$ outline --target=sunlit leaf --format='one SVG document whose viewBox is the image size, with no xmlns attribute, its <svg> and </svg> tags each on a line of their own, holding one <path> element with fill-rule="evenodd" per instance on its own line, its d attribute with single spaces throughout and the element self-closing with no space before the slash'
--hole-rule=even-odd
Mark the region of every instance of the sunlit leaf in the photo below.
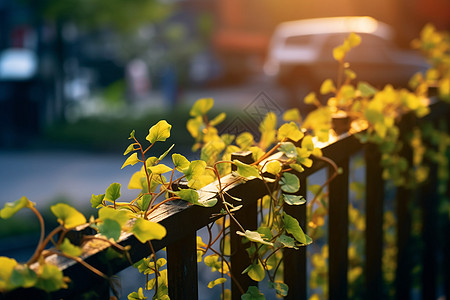
<svg viewBox="0 0 450 300">
<path fill-rule="evenodd" d="M 302 196 L 298 195 L 287 194 L 283 194 L 283 198 L 284 202 L 290 205 L 301 205 L 305 203 L 306 203 L 306 199 Z"/>
<path fill-rule="evenodd" d="M 293 164 L 288 165 L 294 170 L 300 173 L 304 171 L 303 165 L 302 167 L 300 164 L 293 163 Z"/>
<path fill-rule="evenodd" d="M 301 123 L 302 122 L 302 118 L 300 112 L 297 108 L 294 108 L 286 110 L 283 115 L 283 120 L 288 122 L 292 121 L 294 122 Z"/>
<path fill-rule="evenodd" d="M 166 229 L 161 225 L 157 223 L 139 218 L 135 222 L 131 231 L 140 242 L 143 243 L 154 239 L 159 240 L 163 238 L 166 234 Z"/>
<path fill-rule="evenodd" d="M 82 214 L 74 208 L 71 206 L 63 203 L 59 203 L 50 207 L 53 214 L 57 217 L 57 221 L 66 228 L 69 229 L 86 223 L 86 219 L 83 214 Z"/>
<path fill-rule="evenodd" d="M 271 161 L 265 165 L 265 167 L 263 170 L 263 172 L 267 172 L 271 174 L 276 175 L 281 172 L 282 168 L 282 164 L 278 161 L 274 160 L 275 161 Z"/>
<path fill-rule="evenodd" d="M 146 137 L 146 141 L 147 140 L 151 143 L 153 143 L 159 141 L 164 141 L 168 138 L 170 137 L 170 131 L 172 126 L 165 121 L 166 120 L 161 120 L 156 124 L 149 129 L 149 133 Z"/>
<path fill-rule="evenodd" d="M 163 164 L 158 164 L 158 165 L 150 167 L 148 168 L 150 169 L 152 174 L 158 175 L 166 173 L 172 171 L 172 168 L 169 167 Z"/>
<path fill-rule="evenodd" d="M 27 197 L 24 196 L 19 199 L 13 202 L 6 202 L 2 210 L 0 210 L 0 217 L 4 219 L 7 219 L 11 217 L 23 208 L 28 207 L 34 206 L 34 204 L 30 201 L 29 201 Z"/>
<path fill-rule="evenodd" d="M 235 232 L 239 235 L 243 236 L 249 240 L 255 242 L 271 246 L 273 246 L 273 243 L 267 241 L 263 239 L 263 238 L 259 232 L 255 231 L 246 230 L 245 233 L 244 233 L 240 231 Z"/>
<path fill-rule="evenodd" d="M 221 123 L 226 119 L 226 114 L 223 112 L 222 112 L 210 121 L 210 125 L 212 126 L 216 126 Z"/>
<path fill-rule="evenodd" d="M 133 146 L 137 145 L 134 143 L 132 144 L 130 144 L 125 151 L 123 155 L 126 155 L 133 151 L 134 151 L 137 149 Z"/>
<path fill-rule="evenodd" d="M 174 192 L 172 193 L 174 193 L 180 197 L 181 199 L 186 201 L 192 204 L 196 204 L 198 203 L 199 195 L 197 191 L 192 189 L 181 189 L 181 190 Z"/>
<path fill-rule="evenodd" d="M 59 247 L 59 248 L 63 253 L 76 257 L 80 256 L 82 253 L 83 252 L 81 248 L 72 244 L 68 238 L 65 238 Z"/>
<path fill-rule="evenodd" d="M 323 95 L 337 91 L 333 81 L 330 79 L 326 79 L 322 84 L 320 88 L 320 93 Z"/>
<path fill-rule="evenodd" d="M 264 268 L 259 260 L 258 259 L 257 263 L 252 264 L 245 269 L 242 273 L 244 274 L 247 273 L 249 277 L 253 280 L 258 282 L 262 281 L 265 277 L 265 272 Z"/>
<path fill-rule="evenodd" d="M 167 155 L 173 148 L 175 145 L 176 144 L 172 144 L 165 152 L 158 157 L 157 161 L 160 161 L 164 159 Z"/>
<path fill-rule="evenodd" d="M 127 166 L 130 165 L 134 165 L 139 162 L 139 160 L 136 152 L 134 153 L 133 153 L 128 157 L 124 163 L 121 168 L 122 169 Z"/>
<path fill-rule="evenodd" d="M 149 259 L 147 266 L 148 266 L 144 271 L 143 273 L 146 274 L 151 274 L 155 273 L 155 270 L 159 271 L 161 268 L 162 267 L 167 264 L 167 260 L 164 258 L 159 258 L 158 260 L 157 258 L 156 264 L 155 264 L 154 260 Z"/>
<path fill-rule="evenodd" d="M 205 115 L 213 106 L 214 104 L 214 100 L 211 98 L 204 98 L 197 100 L 192 107 L 190 111 L 190 115 L 194 117 L 199 116 Z"/>
<path fill-rule="evenodd" d="M 139 170 L 138 172 L 135 172 L 130 179 L 128 186 L 128 189 L 142 189 L 143 187 L 141 182 L 142 174 Z"/>
<path fill-rule="evenodd" d="M 106 219 L 110 219 L 114 220 L 118 222 L 120 226 L 123 226 L 129 219 L 128 212 L 124 210 L 117 210 L 113 208 L 109 207 L 104 207 L 98 210 L 100 211 L 98 212 L 100 220 L 105 221 Z"/>
<path fill-rule="evenodd" d="M 222 284 L 226 282 L 226 278 L 219 278 L 215 280 L 208 283 L 208 288 L 213 288 L 214 286 Z"/>
<path fill-rule="evenodd" d="M 183 169 L 188 168 L 190 163 L 183 155 L 175 153 L 175 154 L 172 155 L 172 159 L 174 164 L 174 166 L 177 170 L 181 172 Z"/>
<path fill-rule="evenodd" d="M 351 32 L 347 38 L 347 40 L 349 44 L 350 47 L 354 47 L 358 46 L 361 42 L 361 37 L 357 34 L 353 32 Z"/>
<path fill-rule="evenodd" d="M 291 173 L 285 172 L 282 177 L 280 181 L 281 190 L 287 193 L 294 193 L 298 191 L 300 187 L 300 182 L 297 176 Z"/>
<path fill-rule="evenodd" d="M 254 144 L 254 141 L 253 136 L 251 133 L 247 132 L 244 132 L 239 135 L 238 135 L 236 139 L 236 143 L 242 150 L 246 150 L 247 149 Z"/>
<path fill-rule="evenodd" d="M 299 141 L 302 137 L 303 139 L 304 134 L 293 121 L 289 123 L 286 123 L 281 126 L 278 130 L 277 137 L 279 141 L 281 141 L 286 138 L 287 138 L 295 142 Z"/>
<path fill-rule="evenodd" d="M 133 292 L 128 295 L 128 300 L 143 300 L 148 299 L 146 298 L 148 297 L 144 296 L 143 289 L 141 286 L 138 290 L 138 292 Z"/>
<path fill-rule="evenodd" d="M 255 178 L 255 177 L 259 178 L 260 176 L 258 169 L 257 170 L 256 166 L 246 164 L 241 162 L 237 160 L 235 160 L 233 161 L 237 168 L 236 172 L 241 176 L 248 179 Z"/>
<path fill-rule="evenodd" d="M 205 265 L 211 268 L 212 273 L 213 272 L 217 271 L 221 273 L 228 273 L 229 271 L 227 264 L 223 263 L 222 262 L 217 254 L 213 254 L 205 257 L 204 260 Z M 223 266 L 223 270 L 222 268 Z"/>
<path fill-rule="evenodd" d="M 306 104 L 310 104 L 311 105 L 317 103 L 318 101 L 316 94 L 313 92 L 308 93 L 305 97 L 304 100 L 305 105 Z"/>
<path fill-rule="evenodd" d="M 9 281 L 12 273 L 14 269 L 18 264 L 16 260 L 8 257 L 0 256 L 0 291 L 1 291 L 5 290 L 8 286 Z"/>
</svg>

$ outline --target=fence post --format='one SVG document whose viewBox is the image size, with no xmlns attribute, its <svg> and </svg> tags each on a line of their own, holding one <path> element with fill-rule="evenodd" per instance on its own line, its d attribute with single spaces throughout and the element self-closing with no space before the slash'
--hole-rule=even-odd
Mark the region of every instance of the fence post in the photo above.
<svg viewBox="0 0 450 300">
<path fill-rule="evenodd" d="M 246 250 L 250 243 L 243 244 L 241 237 L 235 234 L 236 231 L 242 231 L 231 219 L 230 225 L 231 235 L 230 234 L 231 255 L 230 259 L 231 265 L 231 273 L 234 279 L 232 282 L 232 300 L 241 300 L 241 293 L 235 281 L 236 279 L 245 293 L 250 285 L 257 285 L 257 283 L 250 279 L 248 275 L 242 273 L 251 263 L 250 259 Z M 253 203 L 242 208 L 236 212 L 235 217 L 245 229 L 252 230 L 257 230 L 257 201 L 254 201 Z M 252 153 L 247 151 L 248 152 L 233 153 L 231 159 L 234 160 L 238 160 L 244 163 L 249 164 L 253 162 Z M 245 194 L 241 195 L 241 198 L 249 200 L 253 198 L 251 194 L 251 190 L 245 192 Z"/>
<path fill-rule="evenodd" d="M 306 262 L 306 257 L 307 247 L 302 247 L 297 250 L 287 248 L 283 250 L 284 276 L 284 282 L 289 286 L 288 296 L 284 299 L 307 300 L 307 285 Z M 284 205 L 284 211 L 298 220 L 300 225 L 307 235 L 307 228 L 306 224 L 307 214 L 306 215 L 307 207 L 305 203 L 304 205 L 296 206 Z M 300 177 L 300 189 L 298 194 L 306 197 L 306 191 L 307 181 L 305 177 Z"/>
<path fill-rule="evenodd" d="M 380 164 L 381 156 L 377 146 L 373 144 L 367 144 L 365 150 L 366 172 L 366 190 L 365 194 L 366 200 L 366 214 L 365 251 L 366 255 L 365 272 L 365 295 L 366 299 L 371 299 L 376 300 L 382 298 L 382 268 L 383 220 L 384 182 L 382 178 L 382 169 Z"/>
<path fill-rule="evenodd" d="M 338 162 L 338 165 L 342 171 L 329 185 L 329 219 L 328 223 L 329 245 L 329 276 L 328 280 L 329 284 L 329 299 L 346 299 L 348 286 L 347 274 L 348 268 L 348 206 L 349 184 L 349 157 Z M 329 172 L 334 172 L 330 167 Z"/>
<path fill-rule="evenodd" d="M 196 231 L 187 234 L 184 238 L 168 246 L 167 247 L 167 260 L 168 280 L 169 296 L 171 299 L 190 300 L 198 299 L 198 282 L 197 259 Z"/>
</svg>

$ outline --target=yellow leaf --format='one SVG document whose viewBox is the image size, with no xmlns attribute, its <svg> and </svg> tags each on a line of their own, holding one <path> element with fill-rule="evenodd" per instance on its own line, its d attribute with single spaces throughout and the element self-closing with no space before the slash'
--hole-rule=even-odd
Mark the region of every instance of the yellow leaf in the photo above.
<svg viewBox="0 0 450 300">
<path fill-rule="evenodd" d="M 74 208 L 69 205 L 62 203 L 58 203 L 58 204 L 51 206 L 51 210 L 56 217 L 58 218 L 57 221 L 66 228 L 69 229 L 86 223 L 86 219 L 83 214 L 79 212 Z"/>
<path fill-rule="evenodd" d="M 343 61 L 343 60 L 345 56 L 347 51 L 343 45 L 339 45 L 333 49 L 333 56 L 335 60 L 340 62 Z"/>
<path fill-rule="evenodd" d="M 283 120 L 288 122 L 291 121 L 299 123 L 301 123 L 302 119 L 300 112 L 297 108 L 293 108 L 288 110 L 283 114 Z"/>
<path fill-rule="evenodd" d="M 158 165 L 151 167 L 148 168 L 150 169 L 152 174 L 158 175 L 166 173 L 172 171 L 172 168 L 169 167 L 163 164 L 158 164 Z"/>
<path fill-rule="evenodd" d="M 336 90 L 336 88 L 332 80 L 330 79 L 326 79 L 322 84 L 320 88 L 320 93 L 323 95 L 337 91 Z"/>
<path fill-rule="evenodd" d="M 122 170 L 125 166 L 129 165 L 133 165 L 139 162 L 139 160 L 137 156 L 137 153 L 134 153 L 132 154 L 128 157 L 124 163 L 121 168 Z"/>
<path fill-rule="evenodd" d="M 141 180 L 142 176 L 140 171 L 138 171 L 133 174 L 130 180 L 128 185 L 128 189 L 142 189 L 143 187 L 141 183 Z"/>
<path fill-rule="evenodd" d="M 271 161 L 267 164 L 266 164 L 264 169 L 263 170 L 264 173 L 265 171 L 271 174 L 276 175 L 280 173 L 282 168 L 282 166 L 280 162 L 278 161 Z"/>
<path fill-rule="evenodd" d="M 153 143 L 157 141 L 164 141 L 168 138 L 170 137 L 170 131 L 172 126 L 165 121 L 166 120 L 161 120 L 156 124 L 149 129 L 149 133 L 146 138 L 150 143 Z"/>
<path fill-rule="evenodd" d="M 350 47 L 353 47 L 351 48 L 358 46 L 361 42 L 361 37 L 357 34 L 353 32 L 351 33 L 350 33 L 347 39 L 348 42 Z"/>
<path fill-rule="evenodd" d="M 278 140 L 281 141 L 286 138 L 290 139 L 295 142 L 299 141 L 300 139 L 304 137 L 304 134 L 293 121 L 289 123 L 284 124 L 279 128 L 277 136 L 278 136 Z"/>
<path fill-rule="evenodd" d="M 214 104 L 214 100 L 211 98 L 203 98 L 196 101 L 190 111 L 190 115 L 194 117 L 199 116 L 205 115 L 213 106 Z"/>
<path fill-rule="evenodd" d="M 166 234 L 166 229 L 161 225 L 157 223 L 149 221 L 144 219 L 138 218 L 133 226 L 131 231 L 140 242 L 144 243 L 150 240 L 161 240 Z"/>
</svg>

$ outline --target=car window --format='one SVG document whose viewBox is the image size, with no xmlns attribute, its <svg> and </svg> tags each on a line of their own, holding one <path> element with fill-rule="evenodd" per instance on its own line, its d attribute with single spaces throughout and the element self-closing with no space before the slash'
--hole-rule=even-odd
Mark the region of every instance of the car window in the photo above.
<svg viewBox="0 0 450 300">
<path fill-rule="evenodd" d="M 285 44 L 287 46 L 305 46 L 310 44 L 313 37 L 312 35 L 299 35 L 297 36 L 291 36 L 286 39 Z"/>
</svg>

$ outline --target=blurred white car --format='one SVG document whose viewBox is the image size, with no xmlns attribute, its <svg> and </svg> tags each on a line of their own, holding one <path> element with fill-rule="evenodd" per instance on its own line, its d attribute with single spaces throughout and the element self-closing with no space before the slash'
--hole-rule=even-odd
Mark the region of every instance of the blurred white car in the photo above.
<svg viewBox="0 0 450 300">
<path fill-rule="evenodd" d="M 293 89 L 298 85 L 305 85 L 310 89 L 316 91 L 324 80 L 328 78 L 336 79 L 338 72 L 338 63 L 333 59 L 332 52 L 333 48 L 343 43 L 346 37 L 352 32 L 356 33 L 361 36 L 362 41 L 360 45 L 350 51 L 346 57 L 346 61 L 350 62 L 350 69 L 356 72 L 358 81 L 366 81 L 379 88 L 389 83 L 399 87 L 406 87 L 409 80 L 416 72 L 425 70 L 427 65 L 424 59 L 416 52 L 412 50 L 402 50 L 395 45 L 393 39 L 393 31 L 391 27 L 370 17 L 334 17 L 328 18 L 307 19 L 282 23 L 276 28 L 271 39 L 267 59 L 264 66 L 264 70 L 267 75 L 276 77 L 277 82 L 287 88 Z"/>
</svg>

